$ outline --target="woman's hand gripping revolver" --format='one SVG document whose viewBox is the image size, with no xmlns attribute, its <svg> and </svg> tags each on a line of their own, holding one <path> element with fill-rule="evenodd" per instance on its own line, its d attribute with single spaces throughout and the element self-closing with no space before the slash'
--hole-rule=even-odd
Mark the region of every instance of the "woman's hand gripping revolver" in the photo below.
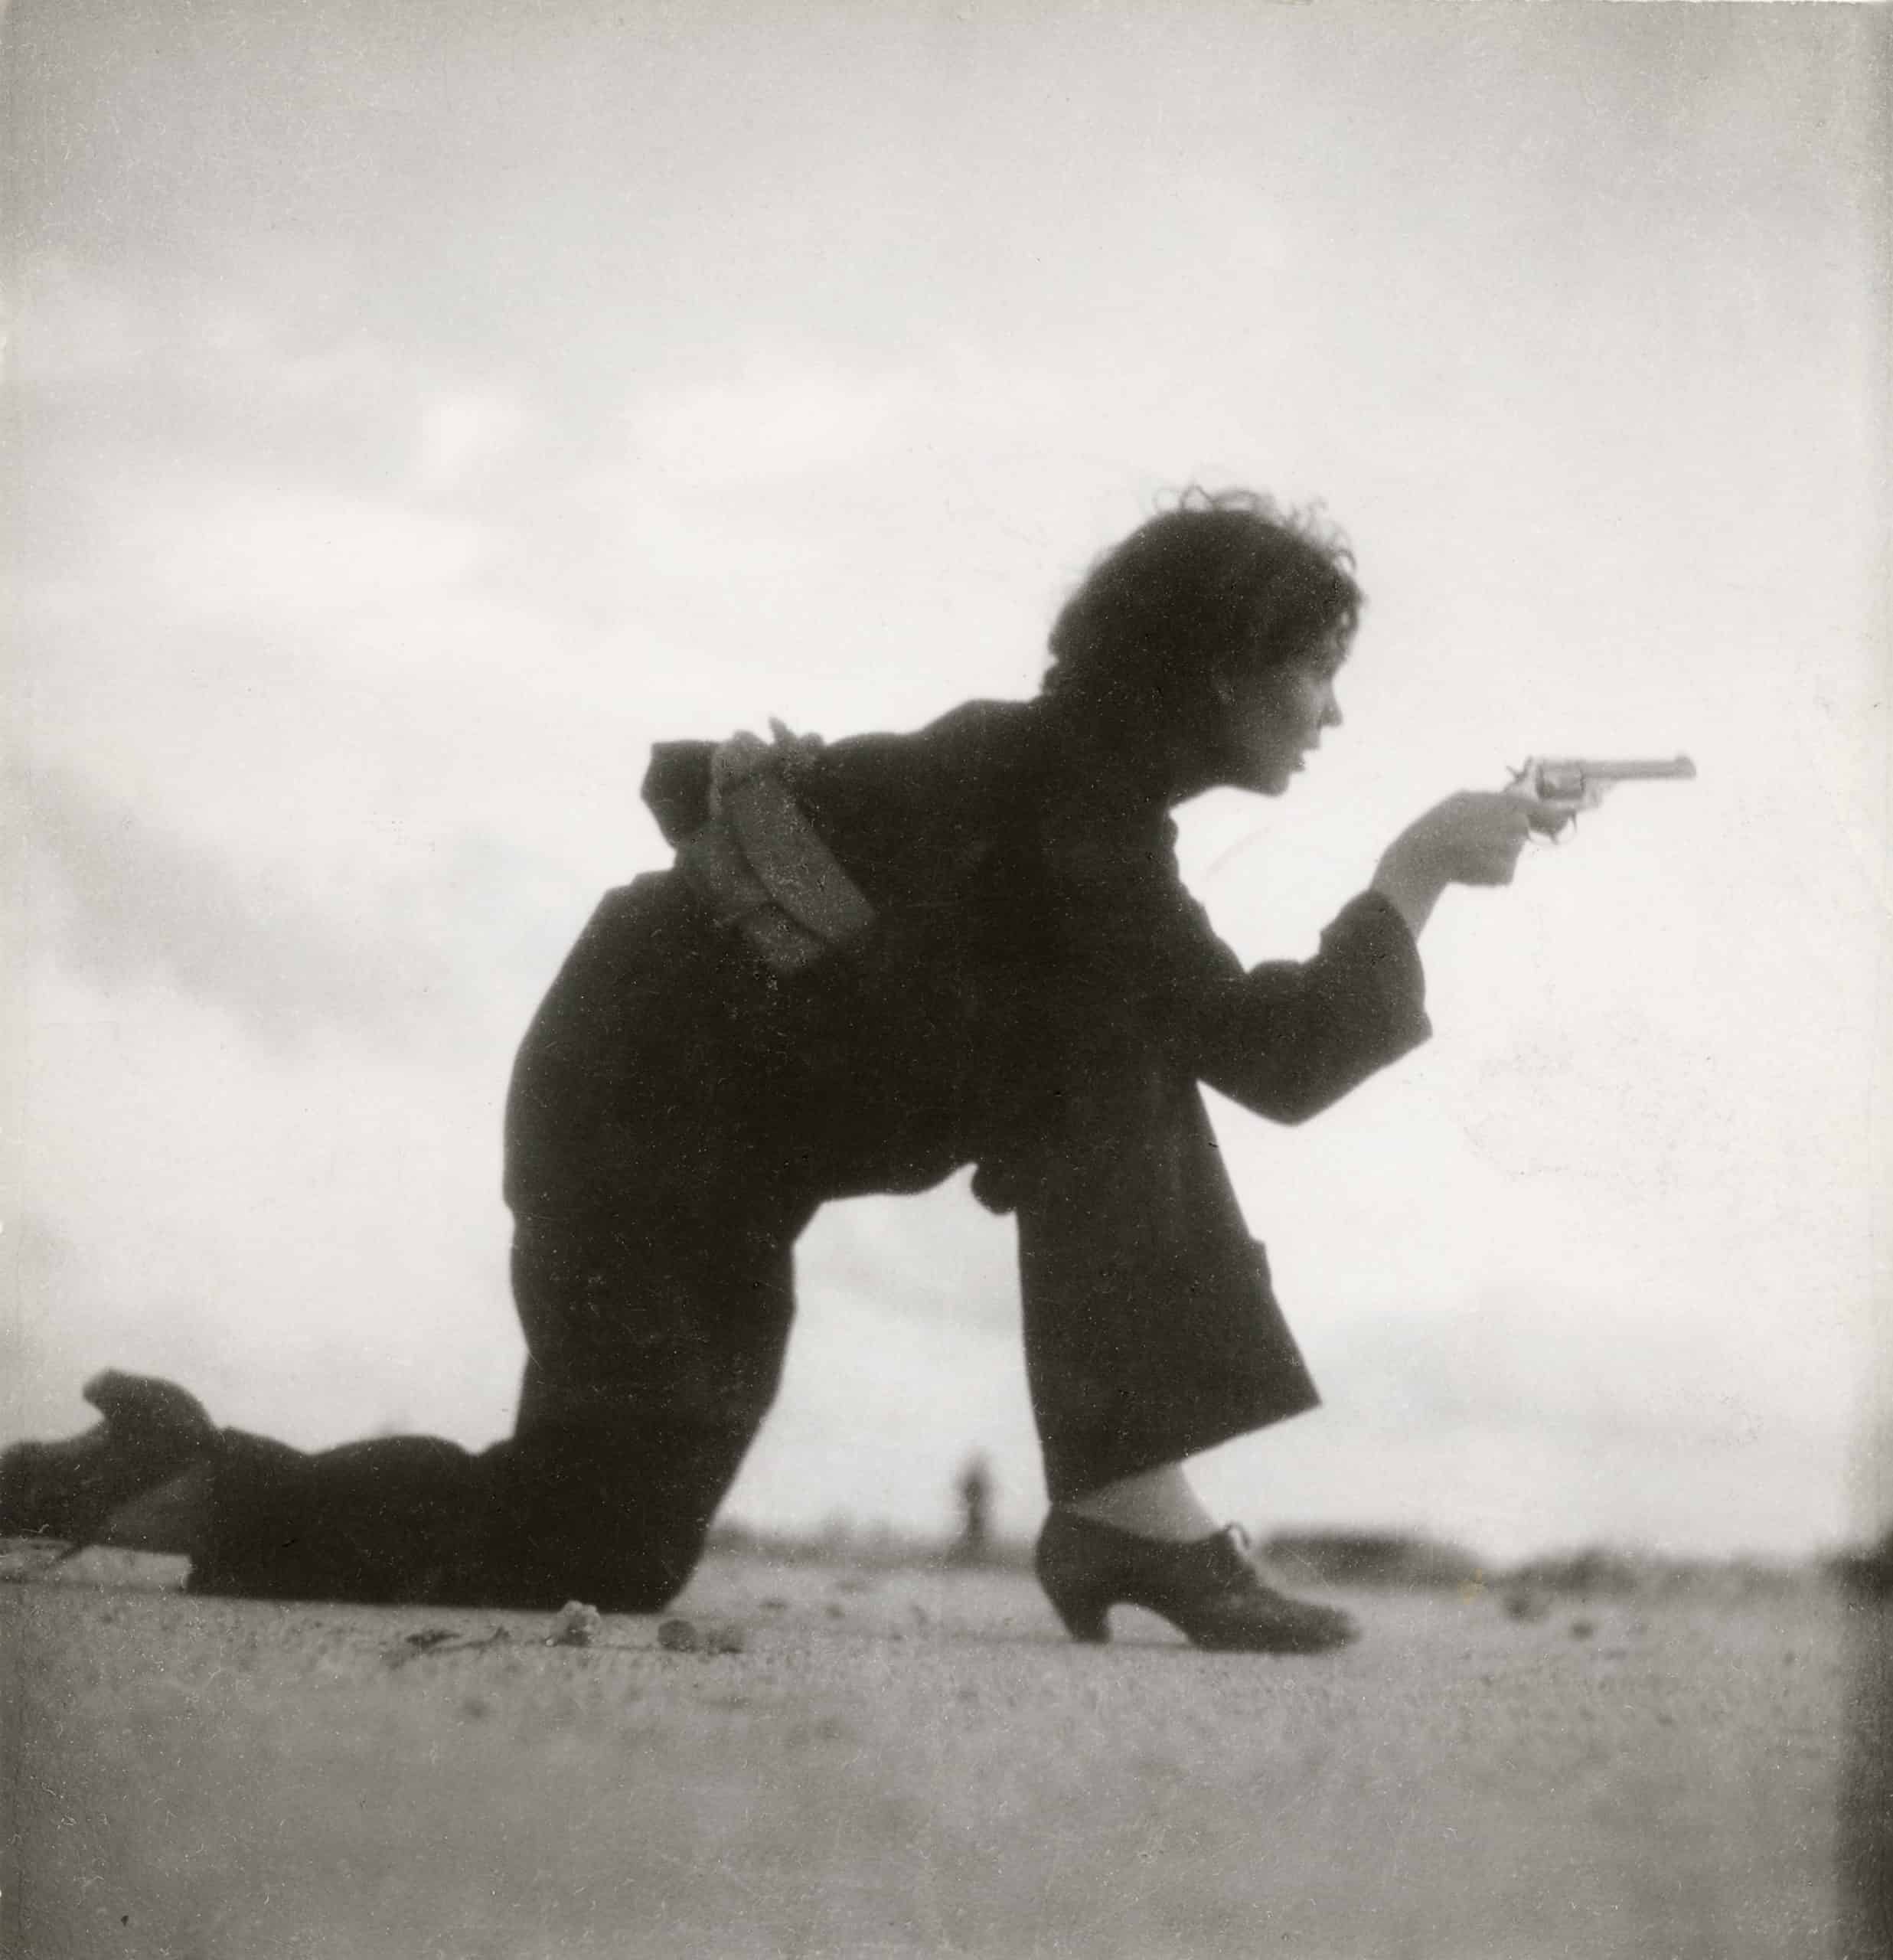
<svg viewBox="0 0 1893 1960">
<path fill-rule="evenodd" d="M 1606 763 L 1580 760 L 1532 759 L 1516 772 L 1503 791 L 1463 791 L 1433 807 L 1402 832 L 1382 856 L 1372 886 L 1399 910 L 1416 936 L 1447 884 L 1500 887 L 1511 883 L 1521 851 L 1532 836 L 1554 841 L 1583 811 L 1595 808 L 1614 783 L 1628 779 L 1693 777 L 1696 770 L 1686 756 L 1669 762 Z"/>
</svg>

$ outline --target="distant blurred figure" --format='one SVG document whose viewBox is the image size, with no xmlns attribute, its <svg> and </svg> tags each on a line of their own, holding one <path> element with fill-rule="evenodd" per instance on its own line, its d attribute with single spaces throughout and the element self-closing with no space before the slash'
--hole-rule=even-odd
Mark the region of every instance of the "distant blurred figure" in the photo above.
<svg viewBox="0 0 1893 1960">
<path fill-rule="evenodd" d="M 963 1515 L 961 1532 L 951 1554 L 955 1563 L 976 1566 L 989 1562 L 991 1552 L 991 1517 L 994 1482 L 990 1462 L 982 1452 L 974 1455 L 962 1472 L 957 1487 Z"/>
</svg>

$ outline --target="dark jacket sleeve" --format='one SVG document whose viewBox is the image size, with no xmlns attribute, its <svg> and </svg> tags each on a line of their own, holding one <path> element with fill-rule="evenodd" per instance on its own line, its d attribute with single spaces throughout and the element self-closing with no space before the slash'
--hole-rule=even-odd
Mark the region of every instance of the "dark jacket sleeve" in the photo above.
<svg viewBox="0 0 1893 1960">
<path fill-rule="evenodd" d="M 1177 1044 L 1201 1080 L 1258 1113 L 1286 1123 L 1304 1121 L 1427 1039 L 1431 1031 L 1424 1010 L 1424 979 L 1415 942 L 1399 913 L 1378 893 L 1366 892 L 1350 902 L 1324 931 L 1317 956 L 1305 963 L 1268 962 L 1253 968 L 1231 982 L 1210 986 L 1178 1017 Z"/>
<path fill-rule="evenodd" d="M 1261 1116 L 1294 1124 L 1316 1114 L 1429 1037 L 1422 972 L 1411 933 L 1394 906 L 1372 891 L 1351 900 L 1324 931 L 1318 952 L 1306 962 L 1269 962 L 1245 970 L 1183 885 L 1175 864 L 1173 825 L 1100 822 L 1095 815 L 1045 840 L 1066 956 L 1089 971 L 1093 1001 L 1108 1000 L 1180 1068 Z"/>
</svg>

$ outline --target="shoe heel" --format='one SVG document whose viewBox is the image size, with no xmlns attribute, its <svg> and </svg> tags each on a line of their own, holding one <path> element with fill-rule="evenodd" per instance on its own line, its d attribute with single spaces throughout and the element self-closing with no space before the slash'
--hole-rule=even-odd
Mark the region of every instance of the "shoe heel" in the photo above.
<svg viewBox="0 0 1893 1960">
<path fill-rule="evenodd" d="M 1062 1596 L 1046 1587 L 1046 1596 L 1071 1638 L 1079 1644 L 1108 1644 L 1111 1638 L 1108 1622 L 1108 1602 L 1069 1595 Z"/>
</svg>

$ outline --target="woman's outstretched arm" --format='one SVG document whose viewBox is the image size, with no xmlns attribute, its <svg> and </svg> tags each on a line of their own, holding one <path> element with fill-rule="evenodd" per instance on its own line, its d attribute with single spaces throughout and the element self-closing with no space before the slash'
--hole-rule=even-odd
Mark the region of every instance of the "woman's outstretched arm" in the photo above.
<svg viewBox="0 0 1893 1960">
<path fill-rule="evenodd" d="M 1405 830 L 1383 855 L 1371 887 L 1348 903 L 1326 929 L 1316 956 L 1304 962 L 1269 962 L 1245 970 L 1182 885 L 1169 843 L 1091 825 L 1080 848 L 1054 851 L 1071 948 L 1095 962 L 1092 998 L 1102 1013 L 1128 1013 L 1189 1073 L 1256 1113 L 1285 1123 L 1305 1121 L 1428 1038 L 1424 977 L 1415 942 L 1446 884 L 1507 883 L 1529 831 L 1529 806 L 1506 794 L 1467 792 L 1446 800 Z"/>
</svg>

